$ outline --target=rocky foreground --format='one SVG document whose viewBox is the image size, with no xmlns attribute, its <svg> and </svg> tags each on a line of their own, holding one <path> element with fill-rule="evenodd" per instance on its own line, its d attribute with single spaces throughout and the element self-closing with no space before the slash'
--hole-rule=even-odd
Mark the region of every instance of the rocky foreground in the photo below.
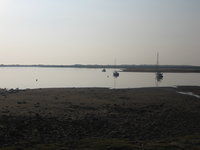
<svg viewBox="0 0 200 150">
<path fill-rule="evenodd" d="M 145 149 L 149 150 L 158 149 L 178 149 L 200 149 L 200 99 L 190 95 L 184 95 L 177 92 L 192 92 L 197 95 L 200 95 L 200 87 L 178 87 L 176 88 L 150 88 L 128 89 L 115 89 L 93 88 L 48 89 L 20 90 L 0 90 L 0 149 L 6 150 L 21 149 L 59 149 L 66 150 L 70 149 L 105 150 L 120 150 Z"/>
</svg>

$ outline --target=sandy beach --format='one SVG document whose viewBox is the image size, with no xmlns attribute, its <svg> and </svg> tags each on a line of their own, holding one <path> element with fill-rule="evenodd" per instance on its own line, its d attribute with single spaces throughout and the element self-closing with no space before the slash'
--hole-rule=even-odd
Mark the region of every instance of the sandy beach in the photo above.
<svg viewBox="0 0 200 150">
<path fill-rule="evenodd" d="M 192 92 L 193 94 L 200 95 L 200 87 L 179 87 L 175 88 L 169 87 L 163 88 L 149 88 L 127 89 L 86 88 L 60 88 L 38 89 L 28 89 L 24 90 L 14 89 L 9 90 L 3 89 L 0 90 L 0 149 L 6 150 L 17 149 L 67 149 L 85 149 L 89 150 L 102 149 L 114 150 L 125 149 L 123 150 L 140 149 L 176 149 L 200 149 L 200 99 L 194 96 L 177 93 L 180 92 Z"/>
</svg>

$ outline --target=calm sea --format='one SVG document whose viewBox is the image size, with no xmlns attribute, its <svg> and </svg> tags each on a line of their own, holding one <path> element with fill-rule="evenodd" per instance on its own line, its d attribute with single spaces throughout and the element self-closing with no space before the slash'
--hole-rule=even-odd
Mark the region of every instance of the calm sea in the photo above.
<svg viewBox="0 0 200 150">
<path fill-rule="evenodd" d="M 155 73 L 140 73 L 120 72 L 119 78 L 114 78 L 112 74 L 114 70 L 112 69 L 107 69 L 106 72 L 102 72 L 102 69 L 90 69 L 68 68 L 29 68 L 13 67 L 9 68 L 8 66 L 4 68 L 0 68 L 0 88 L 18 88 L 22 89 L 31 88 L 42 88 L 65 87 L 96 87 L 119 88 L 127 88 L 150 87 L 154 87 L 158 86 L 162 87 L 166 86 L 189 85 L 200 85 L 200 74 L 196 73 L 164 73 L 164 77 L 161 82 L 157 83 L 155 79 Z"/>
</svg>

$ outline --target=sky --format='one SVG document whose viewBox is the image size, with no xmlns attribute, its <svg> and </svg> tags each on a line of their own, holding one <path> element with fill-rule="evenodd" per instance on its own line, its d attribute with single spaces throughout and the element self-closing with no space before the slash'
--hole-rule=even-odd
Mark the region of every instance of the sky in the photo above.
<svg viewBox="0 0 200 150">
<path fill-rule="evenodd" d="M 53 64 L 57 65 L 86 64 L 114 64 L 115 59 L 118 64 L 156 64 L 156 53 L 159 52 L 160 58 L 160 64 L 167 65 L 200 65 L 200 0 L 0 0 L 0 64 Z"/>
</svg>

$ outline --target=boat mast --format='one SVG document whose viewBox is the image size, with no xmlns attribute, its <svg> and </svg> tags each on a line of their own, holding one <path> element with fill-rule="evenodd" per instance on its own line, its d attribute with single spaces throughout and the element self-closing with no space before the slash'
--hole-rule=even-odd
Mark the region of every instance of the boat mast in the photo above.
<svg viewBox="0 0 200 150">
<path fill-rule="evenodd" d="M 116 57 L 114 60 L 114 67 L 116 71 Z"/>
<path fill-rule="evenodd" d="M 159 66 L 159 53 L 157 51 L 157 66 Z"/>
<path fill-rule="evenodd" d="M 159 52 L 157 52 L 157 60 L 156 64 L 157 72 L 159 72 Z"/>
</svg>

